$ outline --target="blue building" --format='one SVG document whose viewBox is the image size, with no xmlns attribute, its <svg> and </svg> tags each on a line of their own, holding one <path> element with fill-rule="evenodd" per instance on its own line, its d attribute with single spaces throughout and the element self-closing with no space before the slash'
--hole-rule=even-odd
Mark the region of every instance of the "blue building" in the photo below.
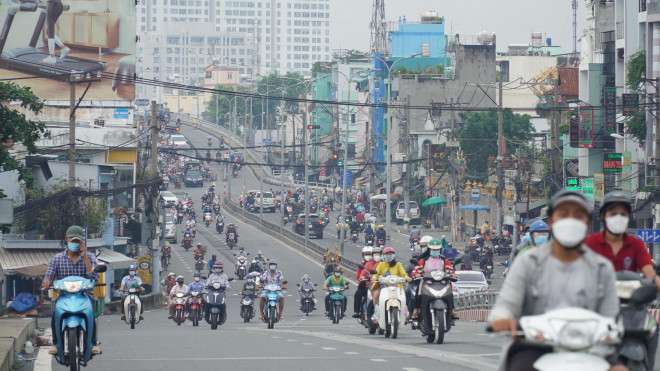
<svg viewBox="0 0 660 371">
<path fill-rule="evenodd" d="M 390 57 L 394 59 L 408 56 L 420 52 L 422 44 L 429 44 L 430 58 L 445 58 L 446 38 L 444 26 L 444 18 L 438 17 L 436 12 L 423 12 L 420 23 L 408 23 L 405 17 L 398 21 L 398 30 L 389 31 L 388 37 L 391 47 L 391 52 Z"/>
</svg>

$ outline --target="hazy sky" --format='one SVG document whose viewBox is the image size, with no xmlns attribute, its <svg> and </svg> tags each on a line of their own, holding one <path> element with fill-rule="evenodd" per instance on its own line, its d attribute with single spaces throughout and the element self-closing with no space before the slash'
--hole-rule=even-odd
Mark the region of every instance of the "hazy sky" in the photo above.
<svg viewBox="0 0 660 371">
<path fill-rule="evenodd" d="M 407 20 L 419 22 L 421 11 L 436 10 L 439 16 L 444 16 L 446 21 L 445 30 L 447 34 L 477 35 L 481 29 L 486 29 L 497 34 L 498 51 L 506 51 L 506 45 L 512 43 L 526 43 L 530 41 L 532 31 L 542 32 L 552 39 L 553 45 L 561 45 L 566 53 L 572 51 L 572 15 L 571 0 L 456 0 L 450 1 L 428 0 L 385 0 L 385 12 L 387 21 L 396 21 L 401 16 L 406 16 Z M 370 40 L 370 25 L 373 0 L 331 0 L 331 26 L 333 49 L 341 48 L 368 51 Z M 585 0 L 578 0 L 577 33 L 579 41 L 585 22 Z"/>
</svg>

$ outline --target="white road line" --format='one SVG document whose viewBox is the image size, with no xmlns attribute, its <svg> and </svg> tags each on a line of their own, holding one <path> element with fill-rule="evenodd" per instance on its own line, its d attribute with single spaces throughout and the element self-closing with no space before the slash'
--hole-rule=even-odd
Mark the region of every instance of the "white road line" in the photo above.
<svg viewBox="0 0 660 371">
<path fill-rule="evenodd" d="M 418 368 L 405 368 L 404 366 L 403 370 L 406 371 L 424 371 Z"/>
<path fill-rule="evenodd" d="M 328 351 L 332 350 L 336 350 L 336 348 L 330 347 L 322 347 L 323 350 L 328 350 Z"/>
<path fill-rule="evenodd" d="M 314 345 L 314 343 L 301 343 L 304 345 L 309 345 L 307 346 L 311 345 Z"/>
<path fill-rule="evenodd" d="M 293 339 L 288 339 L 287 342 L 296 342 L 299 340 Z"/>
<path fill-rule="evenodd" d="M 384 359 L 370 359 L 371 361 L 376 362 L 388 362 Z"/>
<path fill-rule="evenodd" d="M 48 352 L 50 347 L 46 346 L 41 346 L 43 347 L 39 347 L 33 370 L 36 371 L 50 371 L 52 368 L 52 356 Z M 52 336 L 51 328 L 47 326 L 44 336 Z"/>
<path fill-rule="evenodd" d="M 344 352 L 344 354 L 351 355 L 357 355 L 361 353 L 356 352 Z"/>
</svg>

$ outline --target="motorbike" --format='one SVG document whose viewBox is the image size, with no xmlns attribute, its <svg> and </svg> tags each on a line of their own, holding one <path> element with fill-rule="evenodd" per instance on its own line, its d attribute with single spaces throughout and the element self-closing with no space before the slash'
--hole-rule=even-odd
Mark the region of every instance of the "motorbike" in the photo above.
<svg viewBox="0 0 660 371">
<path fill-rule="evenodd" d="M 486 279 L 490 279 L 491 275 L 494 273 L 493 268 L 493 264 L 492 260 L 485 260 L 480 263 L 482 273 L 483 273 Z"/>
<path fill-rule="evenodd" d="M 645 307 L 656 298 L 656 287 L 652 280 L 643 279 L 638 273 L 629 271 L 619 271 L 617 275 L 616 290 L 621 304 L 620 315 L 625 330 L 622 341 L 617 353 L 619 360 L 631 370 L 653 370 L 660 327 L 655 319 Z"/>
<path fill-rule="evenodd" d="M 535 369 L 540 371 L 561 370 L 579 370 L 602 371 L 608 370 L 612 367 L 604 358 L 589 352 L 593 346 L 609 346 L 618 344 L 624 331 L 623 326 L 619 324 L 613 319 L 582 308 L 569 307 L 551 311 L 538 315 L 521 317 L 519 321 L 519 329 L 516 340 L 524 343 L 529 346 L 536 345 L 543 348 L 552 347 L 552 351 L 541 356 L 533 365 Z M 492 328 L 488 326 L 487 331 L 491 332 Z"/>
<path fill-rule="evenodd" d="M 167 270 L 169 266 L 170 262 L 170 255 L 161 255 L 161 266 L 163 270 Z"/>
<path fill-rule="evenodd" d="M 235 236 L 235 232 L 234 234 L 233 232 L 228 234 L 228 245 L 231 251 L 235 245 L 236 243 Z"/>
<path fill-rule="evenodd" d="M 274 284 L 264 285 L 264 289 L 266 293 L 266 304 L 264 307 L 263 319 L 267 324 L 268 329 L 273 329 L 275 323 L 279 322 L 279 306 L 278 293 L 282 291 L 282 287 L 278 285 Z M 286 284 L 286 281 L 283 282 Z"/>
<path fill-rule="evenodd" d="M 251 292 L 244 293 L 241 300 L 241 309 L 240 314 L 244 321 L 244 323 L 247 323 L 254 317 L 255 313 L 254 304 L 255 294 L 252 290 Z"/>
<path fill-rule="evenodd" d="M 421 294 L 421 301 L 419 319 L 412 322 L 412 329 L 419 329 L 425 336 L 428 343 L 442 344 L 444 341 L 444 334 L 451 329 L 451 312 L 448 305 L 450 298 L 453 294 L 450 282 L 456 282 L 457 280 L 447 273 L 441 270 L 435 270 L 431 272 L 424 273 L 420 280 L 419 284 L 421 287 L 414 295 Z"/>
<path fill-rule="evenodd" d="M 136 324 L 138 324 L 140 320 L 140 316 L 142 305 L 139 296 L 141 291 L 139 287 L 132 287 L 128 289 L 128 296 L 124 302 L 124 306 L 125 320 L 127 324 L 130 324 L 131 329 L 134 329 Z"/>
<path fill-rule="evenodd" d="M 401 320 L 405 315 L 404 311 L 406 306 L 406 299 L 404 290 L 396 285 L 406 282 L 405 278 L 391 275 L 386 277 L 380 277 L 379 282 L 381 286 L 381 290 L 379 300 L 379 313 L 378 324 L 381 330 L 385 330 L 385 336 L 396 339 L 398 335 L 398 331 L 401 324 Z"/>
<path fill-rule="evenodd" d="M 284 225 L 288 225 L 286 224 L 290 221 L 289 214 L 285 212 L 283 216 L 283 221 Z"/>
<path fill-rule="evenodd" d="M 335 287 L 329 287 L 328 289 L 330 296 L 329 304 L 330 302 L 328 317 L 332 320 L 333 324 L 338 324 L 342 317 L 344 302 L 344 292 L 348 287 L 341 287 L 337 286 Z"/>
<path fill-rule="evenodd" d="M 419 237 L 413 237 L 411 238 L 410 247 L 411 251 L 414 251 L 414 247 L 417 245 L 419 245 L 420 239 Z"/>
<path fill-rule="evenodd" d="M 385 245 L 385 239 L 379 238 L 377 241 L 377 246 L 380 247 L 384 247 Z"/>
<path fill-rule="evenodd" d="M 85 367 L 92 358 L 92 335 L 97 324 L 94 314 L 95 310 L 90 300 L 84 294 L 94 289 L 95 282 L 79 276 L 70 276 L 53 282 L 53 289 L 58 292 L 59 298 L 56 302 L 53 317 L 55 331 L 53 335 L 56 339 L 57 353 L 54 357 L 57 362 L 65 366 L 69 366 L 70 370 L 79 370 L 81 366 Z M 106 271 L 108 266 L 104 265 L 94 266 L 94 271 L 101 273 Z"/>
<path fill-rule="evenodd" d="M 236 272 L 235 272 L 239 280 L 243 280 L 244 278 L 247 274 L 247 261 L 245 257 L 241 256 L 240 256 L 237 261 L 236 266 Z"/>
<path fill-rule="evenodd" d="M 176 178 L 174 182 L 175 186 L 175 189 L 180 189 L 181 187 L 181 180 L 177 178 L 177 180 Z"/>
<path fill-rule="evenodd" d="M 224 324 L 227 317 L 225 299 L 225 290 L 231 288 L 221 286 L 220 282 L 214 282 L 209 288 L 207 294 L 205 318 L 206 322 L 210 324 L 212 330 L 216 330 L 218 326 Z M 229 278 L 229 282 L 233 280 L 233 278 Z"/>
<path fill-rule="evenodd" d="M 177 224 L 181 224 L 183 220 L 184 215 L 183 210 L 179 210 L 177 213 Z"/>
<path fill-rule="evenodd" d="M 501 256 L 510 255 L 511 251 L 510 241 L 507 239 L 500 236 L 496 236 L 491 240 L 495 253 L 499 256 Z"/>
<path fill-rule="evenodd" d="M 364 221 L 360 222 L 359 221 L 359 225 L 358 228 L 360 229 L 358 229 L 360 233 L 364 232 L 365 226 L 365 225 Z"/>
<path fill-rule="evenodd" d="M 187 251 L 192 247 L 192 238 L 190 234 L 186 234 L 182 240 L 182 244 L 183 248 Z"/>
<path fill-rule="evenodd" d="M 238 171 L 237 169 L 233 169 L 232 174 L 233 177 L 236 178 L 238 177 Z"/>
<path fill-rule="evenodd" d="M 314 292 L 317 289 L 309 288 L 299 289 L 300 295 L 300 310 L 307 316 L 315 309 L 315 305 Z M 300 283 L 296 285 L 300 288 Z M 318 284 L 314 284 L 315 288 Z"/>
<path fill-rule="evenodd" d="M 224 225 L 224 221 L 220 219 L 217 219 L 216 222 L 216 231 L 221 234 L 222 232 L 223 234 Z"/>
<path fill-rule="evenodd" d="M 356 243 L 358 239 L 358 233 L 357 231 L 353 231 L 351 234 L 351 239 L 353 243 Z"/>
<path fill-rule="evenodd" d="M 204 268 L 206 265 L 206 261 L 201 256 L 195 261 L 195 265 L 194 269 L 196 273 L 201 273 L 201 272 Z"/>
<path fill-rule="evenodd" d="M 202 294 L 198 291 L 191 291 L 188 300 L 189 318 L 191 319 L 193 327 L 199 327 L 199 322 L 202 318 L 203 310 L 203 301 Z"/>
<path fill-rule="evenodd" d="M 379 335 L 384 334 L 384 331 L 380 330 L 379 326 L 371 319 L 374 313 L 374 309 L 373 298 L 371 290 L 367 290 L 367 295 L 364 297 L 360 306 L 360 311 L 358 321 L 358 323 L 362 324 L 368 330 L 369 334 L 373 335 L 378 331 Z M 367 280 L 360 280 L 363 281 L 369 281 Z"/>
<path fill-rule="evenodd" d="M 174 310 L 174 314 L 173 318 L 172 318 L 177 325 L 178 326 L 185 322 L 186 316 L 186 295 L 181 292 L 177 292 L 173 298 Z"/>
<path fill-rule="evenodd" d="M 208 139 L 208 146 L 210 147 L 212 144 L 212 140 L 210 139 Z"/>
<path fill-rule="evenodd" d="M 365 238 L 365 245 L 368 246 L 373 246 L 374 244 L 374 236 L 372 235 L 367 235 Z"/>
<path fill-rule="evenodd" d="M 212 220 L 211 213 L 205 213 L 204 220 L 206 227 L 208 228 Z"/>
</svg>

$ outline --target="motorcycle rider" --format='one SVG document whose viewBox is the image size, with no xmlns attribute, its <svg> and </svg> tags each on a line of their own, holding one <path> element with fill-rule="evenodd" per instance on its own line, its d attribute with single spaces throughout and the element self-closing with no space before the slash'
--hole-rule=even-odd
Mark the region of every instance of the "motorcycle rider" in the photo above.
<svg viewBox="0 0 660 371">
<path fill-rule="evenodd" d="M 526 232 L 521 243 L 517 245 L 515 253 L 512 252 L 508 261 L 508 265 L 503 273 L 503 277 L 506 277 L 514 261 L 521 253 L 530 249 L 535 246 L 540 246 L 547 242 L 550 235 L 548 225 L 541 220 L 536 220 L 527 225 Z"/>
<path fill-rule="evenodd" d="M 245 257 L 247 257 L 248 254 L 245 252 L 244 247 L 240 247 L 237 253 L 236 254 L 236 258 Z"/>
<path fill-rule="evenodd" d="M 660 278 L 656 275 L 653 262 L 651 257 L 641 240 L 626 233 L 632 209 L 630 198 L 620 191 L 611 191 L 604 196 L 599 214 L 604 227 L 602 231 L 593 233 L 586 238 L 584 243 L 597 253 L 608 259 L 614 266 L 615 271 L 629 270 L 635 272 L 641 272 L 645 278 L 653 280 L 660 291 Z"/>
<path fill-rule="evenodd" d="M 171 247 L 169 241 L 166 241 L 164 245 L 161 249 L 161 259 L 165 259 L 169 265 L 171 257 Z"/>
<path fill-rule="evenodd" d="M 510 263 L 515 259 L 519 252 L 527 247 L 531 244 L 529 237 L 529 232 L 531 225 L 537 220 L 531 220 L 526 223 L 523 233 L 523 236 L 517 245 L 511 249 L 511 251 L 509 259 Z"/>
<path fill-rule="evenodd" d="M 196 247 L 194 251 L 194 260 L 196 260 L 200 258 L 203 259 L 204 257 L 204 250 L 201 243 L 197 243 Z"/>
<path fill-rule="evenodd" d="M 355 233 L 359 233 L 359 224 L 357 220 L 358 219 L 353 218 L 350 223 L 349 226 L 350 231 L 351 235 L 355 232 Z"/>
<path fill-rule="evenodd" d="M 251 262 L 250 266 L 248 268 L 248 274 L 252 273 L 253 272 L 261 273 L 261 268 L 256 259 L 253 259 Z"/>
<path fill-rule="evenodd" d="M 243 285 L 241 290 L 239 291 L 239 295 L 255 295 L 257 287 L 255 282 L 254 277 L 250 272 L 246 277 L 246 281 Z"/>
<path fill-rule="evenodd" d="M 234 232 L 235 242 L 238 243 L 238 239 L 239 235 L 238 236 L 237 227 L 233 224 L 235 223 L 229 223 L 228 227 L 227 225 L 226 236 L 226 242 L 229 243 L 229 234 Z"/>
<path fill-rule="evenodd" d="M 449 272 L 453 278 L 457 278 L 452 263 L 441 254 L 441 249 L 442 245 L 438 244 L 429 244 L 429 256 L 423 260 L 419 260 L 418 264 L 413 271 L 412 275 L 416 278 L 421 278 L 424 273 L 429 273 L 433 271 L 438 270 Z M 421 294 L 418 290 L 418 295 L 416 295 L 415 300 L 412 307 L 413 311 L 411 318 L 412 320 L 418 319 L 418 315 L 421 302 Z M 458 319 L 458 317 L 454 310 L 454 303 L 453 296 L 450 296 L 448 304 L 448 310 L 451 311 L 453 319 Z"/>
<path fill-rule="evenodd" d="M 359 318 L 359 313 L 361 304 L 363 299 L 367 294 L 367 281 L 359 281 L 354 296 L 354 311 L 353 318 Z M 373 253 L 373 248 L 370 246 L 365 246 L 362 250 L 362 256 L 363 260 L 360 264 L 365 268 L 360 268 L 358 265 L 356 276 L 359 279 L 362 275 L 362 271 L 366 269 L 367 264 L 373 260 L 372 251 Z"/>
<path fill-rule="evenodd" d="M 323 290 L 328 291 L 330 287 L 343 287 L 348 290 L 348 283 L 343 276 L 341 267 L 338 266 L 333 269 L 333 274 L 326 279 L 324 283 Z M 325 315 L 328 316 L 329 312 L 330 297 L 330 293 L 328 292 L 325 297 Z M 342 313 L 342 319 L 345 315 L 345 312 L 347 304 L 347 299 L 345 294 L 343 298 Z"/>
<path fill-rule="evenodd" d="M 364 231 L 365 233 L 365 243 L 369 236 L 372 236 L 372 239 L 374 235 L 374 231 L 372 227 L 371 223 L 367 223 L 367 224 Z"/>
<path fill-rule="evenodd" d="M 127 292 L 130 287 L 137 285 L 142 292 L 144 289 L 142 286 L 142 281 L 140 277 L 136 275 L 136 266 L 131 264 L 128 268 L 129 275 L 123 277 L 121 283 L 120 288 L 120 292 Z M 121 301 L 121 320 L 125 322 L 124 304 L 127 297 L 128 299 L 128 295 L 124 295 Z M 142 306 L 140 316 L 140 320 L 143 320 L 142 313 L 143 315 L 143 308 Z"/>
<path fill-rule="evenodd" d="M 277 262 L 273 259 L 269 259 L 268 266 L 269 270 L 262 275 L 261 279 L 261 283 L 260 287 L 264 287 L 266 285 L 278 285 L 283 289 L 281 290 L 286 290 L 286 286 L 284 283 L 284 277 L 281 271 L 277 270 Z M 284 320 L 283 314 L 284 304 L 284 297 L 280 290 L 279 292 L 277 292 L 279 303 L 279 314 L 280 320 Z M 264 290 L 260 296 L 260 312 L 259 319 L 263 319 L 263 315 L 266 297 L 266 291 Z"/>
<path fill-rule="evenodd" d="M 215 261 L 212 269 L 213 273 L 208 276 L 206 284 L 207 288 L 212 286 L 214 282 L 219 282 L 222 287 L 229 288 L 229 282 L 227 276 L 224 272 L 224 265 L 222 261 L 219 260 Z"/>
<path fill-rule="evenodd" d="M 201 282 L 201 277 L 200 273 L 195 273 L 193 277 L 193 282 L 187 286 L 187 293 L 194 291 L 202 292 L 204 290 L 205 286 L 204 282 Z"/>
<path fill-rule="evenodd" d="M 305 274 L 302 278 L 302 281 L 298 290 L 300 292 L 302 292 L 302 290 L 309 289 L 313 292 L 317 290 L 314 287 L 314 285 L 310 279 L 309 275 Z M 315 304 L 317 301 L 312 294 L 312 297 Z"/>
<path fill-rule="evenodd" d="M 379 225 L 377 230 L 376 231 L 376 240 L 381 240 L 386 241 L 386 232 L 383 225 Z"/>
<path fill-rule="evenodd" d="M 216 260 L 217 260 L 217 258 L 216 254 L 212 254 L 212 256 L 210 260 L 207 262 L 209 271 L 211 271 L 212 270 Z"/>
<path fill-rule="evenodd" d="M 409 243 L 413 243 L 412 242 L 415 237 L 419 239 L 421 236 L 422 231 L 419 229 L 418 229 L 416 225 L 413 225 L 412 228 L 411 233 L 410 231 Z"/>
<path fill-rule="evenodd" d="M 373 284 L 371 289 L 374 303 L 374 314 L 372 317 L 372 321 L 377 322 L 379 311 L 379 303 L 380 285 L 377 281 L 380 276 L 391 275 L 404 278 L 409 282 L 412 280 L 406 273 L 404 268 L 401 263 L 396 261 L 394 249 L 388 246 L 382 252 L 383 261 L 379 263 L 376 269 L 377 273 L 372 278 Z M 398 285 L 403 291 L 404 289 L 403 284 Z"/>
<path fill-rule="evenodd" d="M 512 266 L 490 316 L 489 321 L 494 332 L 510 331 L 515 341 L 518 320 L 523 316 L 542 314 L 551 310 L 569 307 L 579 307 L 596 312 L 603 316 L 614 318 L 619 311 L 619 303 L 616 292 L 614 270 L 610 261 L 586 247 L 583 243 L 587 235 L 591 219 L 592 205 L 581 192 L 571 191 L 560 191 L 552 197 L 548 211 L 548 224 L 553 236 L 552 240 L 527 252 L 519 257 L 518 263 Z M 551 350 L 534 347 L 514 342 L 505 353 L 507 370 L 529 370 L 537 359 Z M 608 361 L 615 366 L 610 370 L 624 370 L 613 357 L 608 357 Z"/>
<path fill-rule="evenodd" d="M 324 275 L 326 278 L 333 274 L 334 270 L 337 266 L 336 258 L 332 257 L 329 263 L 324 270 Z"/>
<path fill-rule="evenodd" d="M 177 293 L 182 293 L 187 294 L 188 292 L 188 288 L 186 284 L 185 286 L 185 281 L 183 276 L 178 276 L 176 280 L 176 285 L 172 287 L 172 288 L 169 293 L 170 298 L 174 297 Z M 172 299 L 170 302 L 169 309 L 169 314 L 168 319 L 172 319 L 174 315 L 174 307 Z"/>
</svg>

